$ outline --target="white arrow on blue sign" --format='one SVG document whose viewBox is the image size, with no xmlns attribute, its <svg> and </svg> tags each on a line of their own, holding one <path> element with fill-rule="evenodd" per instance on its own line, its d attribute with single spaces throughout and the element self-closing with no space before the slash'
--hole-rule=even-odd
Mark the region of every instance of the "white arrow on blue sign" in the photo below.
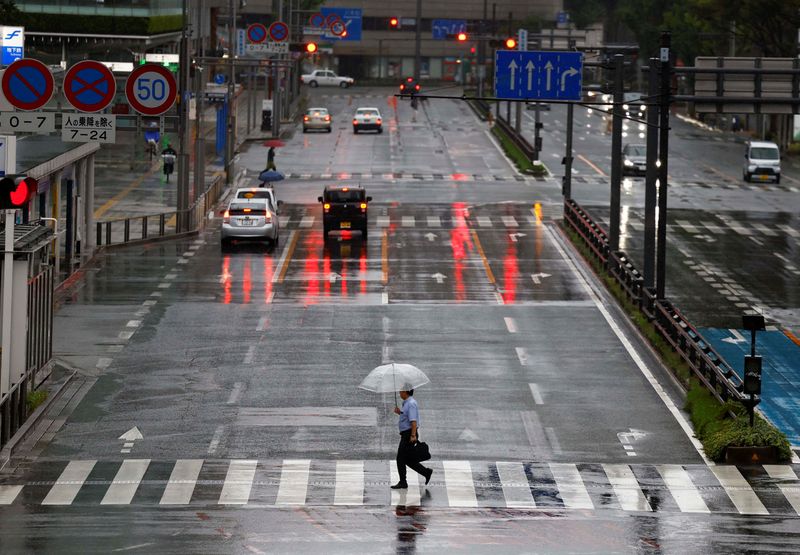
<svg viewBox="0 0 800 555">
<path fill-rule="evenodd" d="M 583 54 L 579 52 L 523 51 L 498 50 L 496 54 L 495 73 L 495 97 L 506 99 L 540 99 L 563 100 L 581 100 Z"/>
</svg>

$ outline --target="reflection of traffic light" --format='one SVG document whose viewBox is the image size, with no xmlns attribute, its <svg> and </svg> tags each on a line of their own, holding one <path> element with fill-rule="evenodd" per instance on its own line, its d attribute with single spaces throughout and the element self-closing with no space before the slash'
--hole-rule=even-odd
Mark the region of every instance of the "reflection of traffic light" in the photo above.
<svg viewBox="0 0 800 555">
<path fill-rule="evenodd" d="M 0 179 L 0 209 L 16 209 L 25 207 L 38 190 L 38 183 L 36 179 L 22 175 L 9 175 Z"/>
<path fill-rule="evenodd" d="M 399 29 L 399 19 L 396 17 L 391 17 L 389 20 L 389 27 L 392 29 Z"/>
</svg>

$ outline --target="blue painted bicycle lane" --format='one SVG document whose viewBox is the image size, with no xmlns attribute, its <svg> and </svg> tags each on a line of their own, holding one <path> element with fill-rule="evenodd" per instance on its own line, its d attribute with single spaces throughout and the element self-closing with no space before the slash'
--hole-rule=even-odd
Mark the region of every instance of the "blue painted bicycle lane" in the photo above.
<svg viewBox="0 0 800 555">
<path fill-rule="evenodd" d="M 782 331 L 759 331 L 756 337 L 756 354 L 762 356 L 762 399 L 759 408 L 766 417 L 785 434 L 794 448 L 800 447 L 800 346 L 794 343 Z M 731 366 L 739 376 L 743 377 L 744 356 L 750 354 L 750 331 L 709 328 L 702 328 L 697 330 Z"/>
</svg>

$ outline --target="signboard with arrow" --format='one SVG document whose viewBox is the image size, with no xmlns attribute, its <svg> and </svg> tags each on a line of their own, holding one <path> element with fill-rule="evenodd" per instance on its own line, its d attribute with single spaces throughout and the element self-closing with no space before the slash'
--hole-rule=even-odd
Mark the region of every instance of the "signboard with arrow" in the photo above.
<svg viewBox="0 0 800 555">
<path fill-rule="evenodd" d="M 582 100 L 582 68 L 583 54 L 579 52 L 555 52 L 498 50 L 496 54 L 495 79 L 495 94 L 496 98 L 515 99 L 535 99 Z"/>
</svg>

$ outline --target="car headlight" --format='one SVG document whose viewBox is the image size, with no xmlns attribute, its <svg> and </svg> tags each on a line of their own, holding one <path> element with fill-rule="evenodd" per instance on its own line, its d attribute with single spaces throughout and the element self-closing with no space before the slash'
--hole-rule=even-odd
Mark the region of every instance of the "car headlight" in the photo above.
<svg viewBox="0 0 800 555">
<path fill-rule="evenodd" d="M 623 163 L 624 163 L 625 166 L 630 167 L 634 166 L 634 163 L 631 161 L 627 159 L 625 159 Z"/>
</svg>

